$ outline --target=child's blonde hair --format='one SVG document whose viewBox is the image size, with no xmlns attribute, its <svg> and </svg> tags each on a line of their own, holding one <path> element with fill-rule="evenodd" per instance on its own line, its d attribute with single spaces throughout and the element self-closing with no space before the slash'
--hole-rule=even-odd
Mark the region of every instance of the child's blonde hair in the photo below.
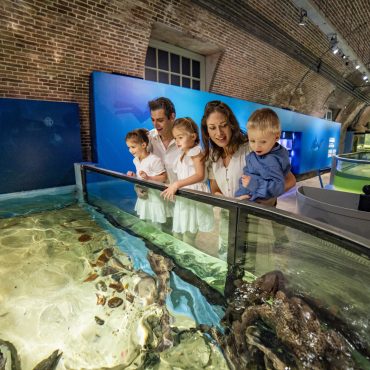
<svg viewBox="0 0 370 370">
<path fill-rule="evenodd" d="M 252 113 L 248 120 L 247 125 L 247 130 L 252 129 L 257 129 L 264 132 L 269 132 L 275 135 L 281 133 L 281 128 L 280 121 L 277 114 L 273 110 L 269 108 L 262 108 Z"/>
<path fill-rule="evenodd" d="M 146 143 L 148 146 L 149 142 L 149 138 L 148 135 L 149 131 L 148 130 L 144 128 L 139 128 L 141 129 L 136 129 L 131 131 L 127 133 L 125 140 L 126 142 L 129 140 L 131 140 L 139 144 Z"/>
<path fill-rule="evenodd" d="M 199 144 L 200 141 L 199 136 L 199 132 L 197 124 L 190 118 L 189 117 L 185 117 L 183 118 L 179 118 L 174 121 L 174 124 L 172 130 L 175 128 L 182 129 L 191 134 L 195 134 L 196 135 L 195 144 Z"/>
</svg>

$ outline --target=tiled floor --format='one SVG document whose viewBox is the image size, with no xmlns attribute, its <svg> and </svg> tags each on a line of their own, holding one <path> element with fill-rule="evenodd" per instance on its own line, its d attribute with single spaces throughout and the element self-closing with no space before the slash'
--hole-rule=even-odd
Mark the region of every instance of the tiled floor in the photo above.
<svg viewBox="0 0 370 370">
<path fill-rule="evenodd" d="M 320 181 L 318 176 L 312 178 L 298 182 L 297 182 L 296 186 L 278 198 L 277 208 L 285 210 L 293 213 L 297 213 L 296 198 L 296 192 L 298 187 L 303 186 L 320 187 Z M 329 184 L 330 172 L 325 174 L 321 175 L 324 186 Z"/>
</svg>

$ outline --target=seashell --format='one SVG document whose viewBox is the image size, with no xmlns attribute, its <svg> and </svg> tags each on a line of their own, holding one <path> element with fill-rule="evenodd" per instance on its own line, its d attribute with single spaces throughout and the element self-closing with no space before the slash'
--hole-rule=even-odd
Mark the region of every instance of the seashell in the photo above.
<svg viewBox="0 0 370 370">
<path fill-rule="evenodd" d="M 101 271 L 102 276 L 105 276 L 115 274 L 119 271 L 118 270 L 110 266 L 104 266 Z"/>
<path fill-rule="evenodd" d="M 122 292 L 124 289 L 123 285 L 121 284 L 123 283 L 118 282 L 117 283 L 113 283 L 109 284 L 109 287 L 116 290 L 118 292 Z"/>
<path fill-rule="evenodd" d="M 56 368 L 61 357 L 63 353 L 61 351 L 59 354 L 59 350 L 55 350 L 48 358 L 46 358 L 39 363 L 34 367 L 34 370 L 41 370 L 56 369 Z M 18 364 L 13 363 L 13 355 L 12 357 L 12 361 L 11 368 L 17 369 L 21 367 L 16 365 Z"/>
<path fill-rule="evenodd" d="M 122 277 L 126 274 L 123 272 L 119 272 L 114 274 L 113 275 L 112 273 L 111 278 L 117 282 L 120 282 L 121 277 Z"/>
<path fill-rule="evenodd" d="M 105 283 L 106 282 L 99 280 L 101 281 L 98 281 L 95 285 L 96 289 L 102 291 L 106 292 L 107 291 L 107 287 Z"/>
<path fill-rule="evenodd" d="M 90 235 L 86 234 L 82 234 L 78 239 L 78 241 L 82 242 L 86 242 L 91 240 L 93 238 Z"/>
<path fill-rule="evenodd" d="M 118 297 L 114 297 L 110 299 L 109 298 L 108 305 L 110 308 L 114 308 L 118 307 L 123 303 L 123 299 L 122 299 Z"/>
<path fill-rule="evenodd" d="M 120 269 L 124 269 L 125 267 L 119 259 L 113 256 L 111 260 L 111 263 L 113 267 Z"/>
<path fill-rule="evenodd" d="M 97 316 L 95 316 L 95 320 L 98 325 L 102 325 L 106 322 L 105 321 L 101 319 Z"/>
<path fill-rule="evenodd" d="M 84 229 L 75 229 L 77 228 L 74 229 L 77 233 L 82 234 L 86 233 L 86 230 Z"/>
<path fill-rule="evenodd" d="M 146 275 L 141 278 L 141 279 L 136 285 L 134 289 L 137 296 L 145 300 L 147 304 L 151 304 L 155 302 L 157 300 L 158 296 L 156 281 L 152 276 Z"/>
<path fill-rule="evenodd" d="M 126 293 L 126 298 L 131 304 L 134 300 L 134 296 L 132 294 L 128 293 Z"/>
<path fill-rule="evenodd" d="M 87 282 L 95 280 L 99 275 L 96 273 L 94 273 L 90 275 L 82 282 Z"/>
<path fill-rule="evenodd" d="M 102 305 L 104 306 L 106 302 L 106 297 L 102 295 L 96 294 L 97 298 L 97 305 Z"/>
<path fill-rule="evenodd" d="M 96 265 L 101 266 L 105 265 L 113 255 L 113 248 L 105 248 L 102 252 L 98 258 L 96 262 Z"/>
<path fill-rule="evenodd" d="M 112 248 L 105 248 L 103 251 L 104 254 L 109 258 L 113 256 L 114 249 Z"/>
</svg>

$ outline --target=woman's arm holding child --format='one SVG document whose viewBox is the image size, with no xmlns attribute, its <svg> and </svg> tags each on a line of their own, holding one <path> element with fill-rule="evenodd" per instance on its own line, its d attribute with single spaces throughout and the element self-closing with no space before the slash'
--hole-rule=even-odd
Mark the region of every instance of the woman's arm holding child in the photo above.
<svg viewBox="0 0 370 370">
<path fill-rule="evenodd" d="M 285 183 L 284 190 L 285 192 L 289 190 L 295 186 L 296 184 L 296 179 L 292 172 L 288 172 L 288 173 L 285 177 Z"/>
<path fill-rule="evenodd" d="M 210 179 L 210 185 L 211 193 L 215 195 L 223 195 L 218 185 L 216 180 L 214 179 Z"/>
</svg>

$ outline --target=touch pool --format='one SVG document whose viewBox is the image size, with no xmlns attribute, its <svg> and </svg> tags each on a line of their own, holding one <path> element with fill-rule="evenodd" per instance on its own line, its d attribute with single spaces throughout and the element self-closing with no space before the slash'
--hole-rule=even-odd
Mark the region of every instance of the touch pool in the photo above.
<svg viewBox="0 0 370 370">
<path fill-rule="evenodd" d="M 99 214 L 90 207 L 72 202 L 63 195 L 64 206 L 56 210 L 47 210 L 51 204 L 39 197 L 27 202 L 45 211 L 21 216 L 0 219 L 0 364 L 2 369 L 32 369 L 49 357 L 49 363 L 40 365 L 37 369 L 97 369 L 120 368 L 131 369 L 148 368 L 169 369 L 174 367 L 183 368 L 227 369 L 226 362 L 217 346 L 198 331 L 194 329 L 198 323 L 217 325 L 223 313 L 221 307 L 209 305 L 197 289 L 184 282 L 171 271 L 171 263 L 160 256 L 152 254 L 151 262 L 155 268 L 167 267 L 161 277 L 156 277 L 146 256 L 148 252 L 143 241 L 113 227 Z M 162 291 L 157 292 L 156 279 L 161 282 Z M 136 254 L 135 260 L 129 255 L 133 250 Z M 161 352 L 153 351 L 155 347 L 161 347 Z M 171 324 L 172 334 L 167 339 Z M 16 213 L 22 213 L 19 206 Z"/>
<path fill-rule="evenodd" d="M 369 260 L 367 255 L 341 247 L 346 245 L 339 237 L 328 241 L 323 229 L 310 228 L 311 232 L 301 230 L 297 222 L 295 228 L 264 217 L 269 214 L 240 204 L 237 249 L 229 250 L 228 263 L 205 249 L 200 250 L 179 240 L 142 220 L 137 219 L 131 209 L 133 201 L 126 197 L 128 183 L 107 181 L 96 183 L 90 188 L 89 201 L 95 208 L 67 194 L 1 201 L 0 214 L 0 352 L 0 364 L 6 369 L 279 369 L 369 369 Z M 202 236 L 202 240 L 212 244 L 215 239 Z M 230 253 L 235 253 L 235 264 L 230 264 Z M 29 205 L 24 215 L 22 203 Z"/>
</svg>

